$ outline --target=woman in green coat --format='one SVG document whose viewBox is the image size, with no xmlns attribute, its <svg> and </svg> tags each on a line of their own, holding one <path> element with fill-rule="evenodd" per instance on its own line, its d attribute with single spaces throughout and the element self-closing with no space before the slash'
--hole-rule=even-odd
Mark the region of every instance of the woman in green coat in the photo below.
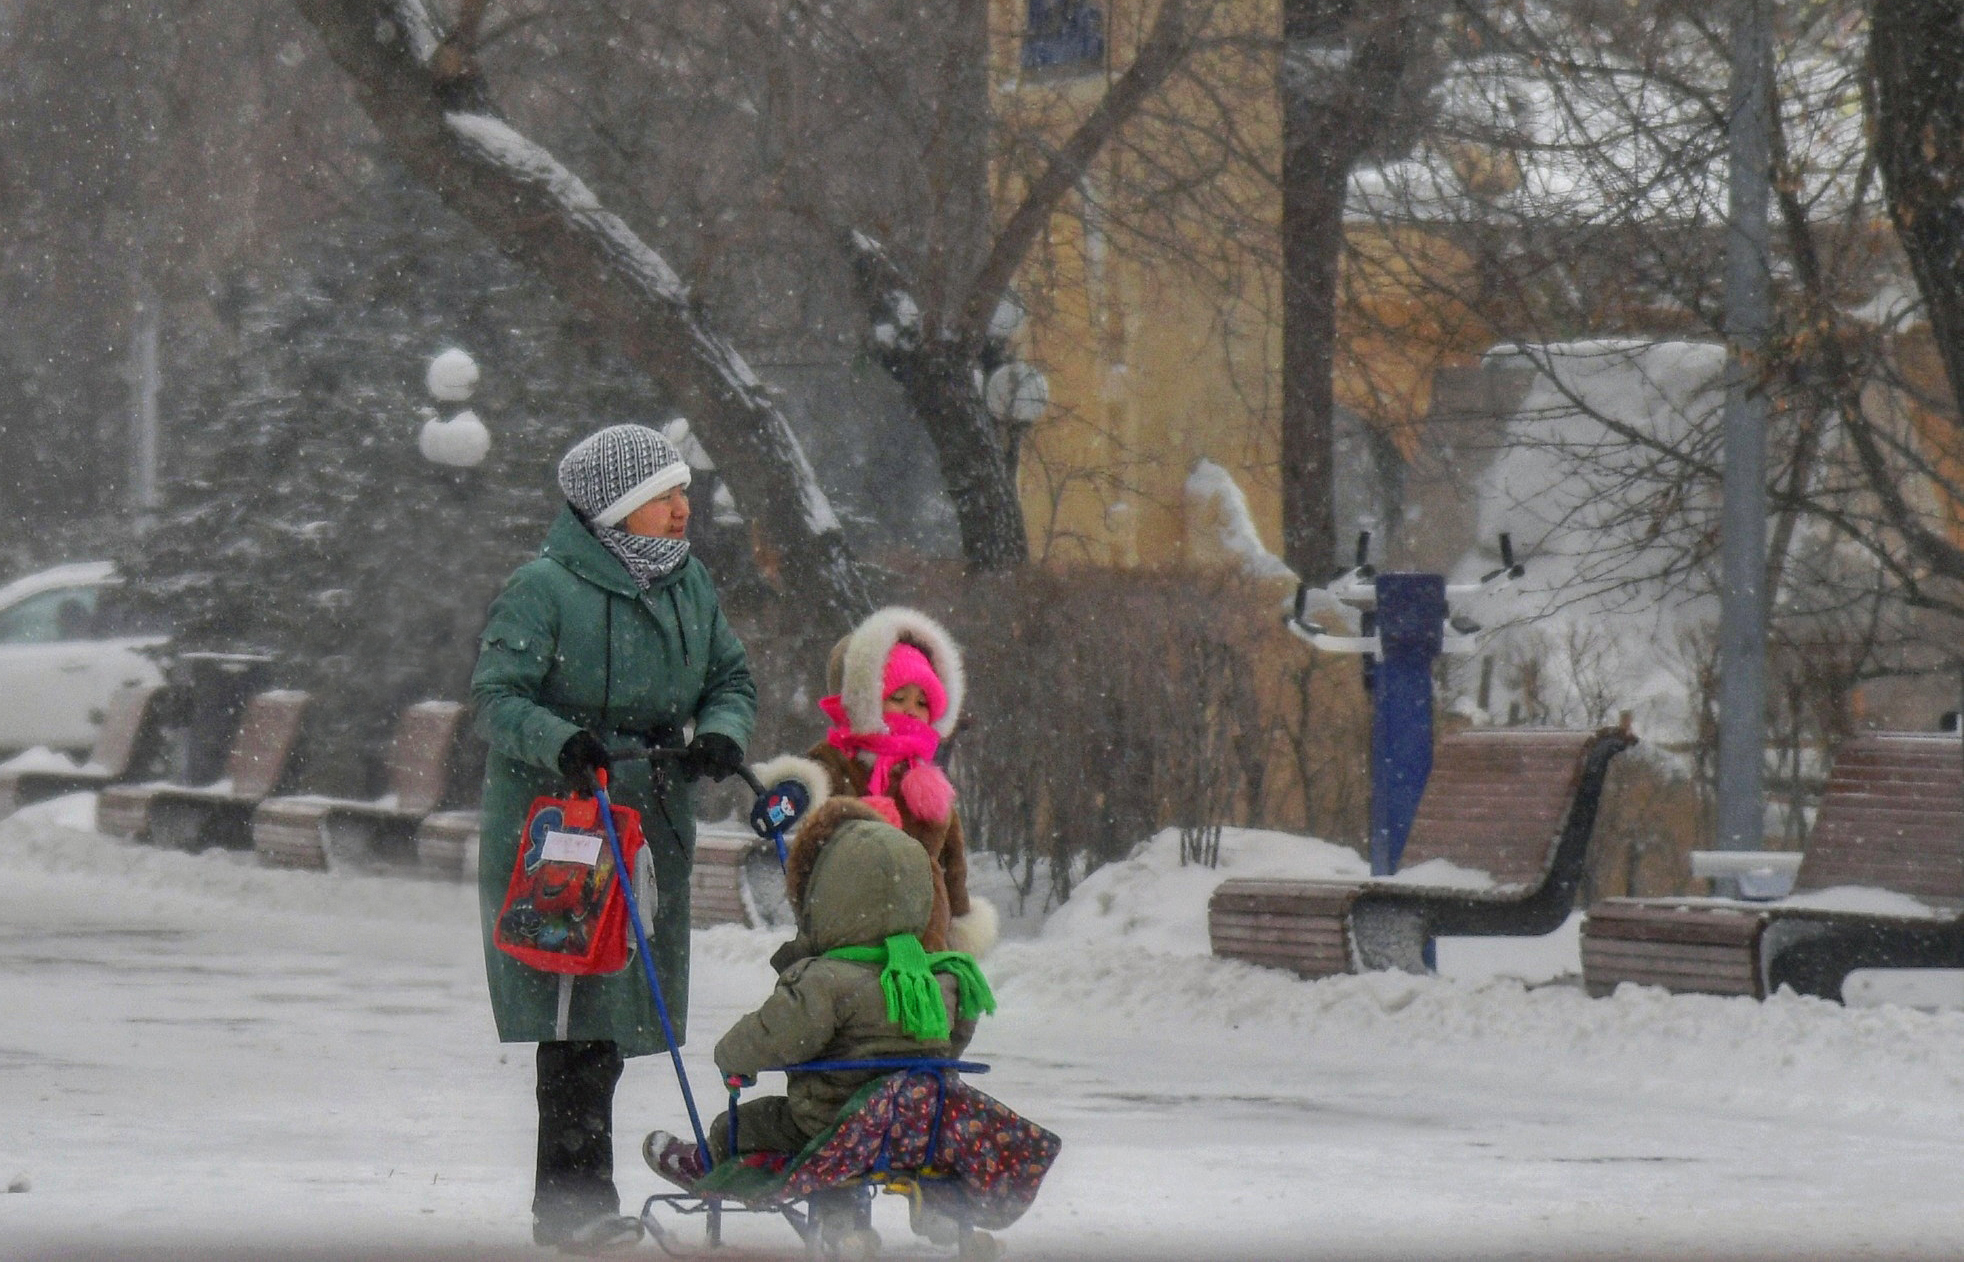
<svg viewBox="0 0 1964 1262">
<path fill-rule="evenodd" d="M 611 1100 L 625 1058 L 667 1049 L 641 968 L 580 978 L 530 969 L 495 948 L 492 938 L 531 801 L 587 788 L 612 753 L 678 742 L 687 723 L 695 732 L 680 763 L 656 770 L 644 759 L 612 766 L 612 800 L 640 811 L 651 861 L 640 872 L 651 949 L 678 1040 L 685 1036 L 694 819 L 689 781 L 703 775 L 720 780 L 740 767 L 755 717 L 755 692 L 744 649 L 723 616 L 713 585 L 686 541 L 688 466 L 659 432 L 620 424 L 577 443 L 561 462 L 558 482 L 568 502 L 549 531 L 540 557 L 517 569 L 490 610 L 471 684 L 478 733 L 491 745 L 483 794 L 479 878 L 482 929 L 490 995 L 501 1041 L 539 1043 L 537 1095 L 540 1113 L 533 1232 L 538 1243 L 593 1247 L 639 1226 L 622 1216 L 612 1178 Z"/>
</svg>

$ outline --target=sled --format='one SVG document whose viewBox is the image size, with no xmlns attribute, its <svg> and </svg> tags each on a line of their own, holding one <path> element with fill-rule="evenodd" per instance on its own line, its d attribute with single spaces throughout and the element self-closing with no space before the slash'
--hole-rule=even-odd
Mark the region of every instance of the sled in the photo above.
<svg viewBox="0 0 1964 1262">
<path fill-rule="evenodd" d="M 864 1085 L 841 1109 L 838 1120 L 797 1154 L 740 1152 L 719 1164 L 693 1189 L 648 1196 L 639 1215 L 645 1232 L 673 1257 L 702 1257 L 723 1249 L 723 1217 L 730 1213 L 781 1217 L 801 1239 L 807 1258 L 870 1259 L 882 1251 L 870 1221 L 873 1199 L 880 1193 L 907 1197 L 912 1228 L 934 1245 L 956 1247 L 958 1258 L 987 1262 L 1001 1251 L 991 1232 L 1009 1226 L 1027 1210 L 1062 1141 L 954 1075 L 987 1073 L 986 1063 L 926 1058 L 811 1062 L 765 1072 L 890 1071 Z M 662 1219 L 704 1218 L 703 1244 L 687 1244 Z M 741 1082 L 730 1080 L 729 1115 L 732 1150 L 738 1148 L 737 1111 Z M 905 1249 L 884 1256 L 910 1256 Z"/>
</svg>

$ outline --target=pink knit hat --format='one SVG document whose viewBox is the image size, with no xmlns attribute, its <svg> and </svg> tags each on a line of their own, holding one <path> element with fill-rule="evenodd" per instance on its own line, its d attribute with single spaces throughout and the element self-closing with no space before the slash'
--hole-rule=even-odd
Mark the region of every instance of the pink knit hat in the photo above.
<svg viewBox="0 0 1964 1262">
<path fill-rule="evenodd" d="M 888 655 L 884 669 L 882 699 L 889 697 L 900 688 L 909 684 L 919 685 L 927 699 L 930 723 L 939 721 L 948 708 L 947 692 L 924 652 L 910 644 L 897 642 Z"/>
</svg>

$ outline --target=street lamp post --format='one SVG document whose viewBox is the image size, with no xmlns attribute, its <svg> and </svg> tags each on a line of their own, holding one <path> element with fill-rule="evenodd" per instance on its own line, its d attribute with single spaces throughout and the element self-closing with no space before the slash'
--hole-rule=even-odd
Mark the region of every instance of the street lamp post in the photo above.
<svg viewBox="0 0 1964 1262">
<path fill-rule="evenodd" d="M 1716 844 L 1719 849 L 1760 849 L 1764 833 L 1763 797 L 1766 611 L 1766 399 L 1758 381 L 1769 324 L 1768 205 L 1770 164 L 1771 48 L 1765 0 L 1733 0 L 1729 137 L 1730 175 L 1725 282 L 1725 328 L 1728 351 L 1724 416 L 1721 539 L 1722 567 Z"/>
</svg>

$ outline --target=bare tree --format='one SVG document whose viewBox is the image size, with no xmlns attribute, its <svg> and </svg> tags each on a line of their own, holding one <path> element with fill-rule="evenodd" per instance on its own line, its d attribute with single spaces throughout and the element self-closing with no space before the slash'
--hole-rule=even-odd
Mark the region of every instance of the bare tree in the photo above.
<svg viewBox="0 0 1964 1262">
<path fill-rule="evenodd" d="M 1892 216 L 1920 290 L 1954 394 L 1964 398 L 1964 202 L 1964 85 L 1957 71 L 1964 62 L 1964 4 L 1956 0 L 1873 0 L 1870 10 L 1868 71 L 1876 157 L 1889 198 Z"/>
<path fill-rule="evenodd" d="M 871 349 L 906 393 L 912 412 L 934 441 L 960 526 L 964 557 L 973 568 L 985 570 L 1015 566 L 1028 558 L 1028 540 L 1017 488 L 1016 454 L 1020 436 L 1012 423 L 997 422 L 985 406 L 977 379 L 1003 355 L 996 318 L 1014 280 L 1064 200 L 1081 192 L 1101 154 L 1185 63 L 1202 38 L 1213 3 L 1163 0 L 1131 62 L 1062 140 L 1025 173 L 1021 194 L 976 260 L 955 249 L 927 252 L 911 268 L 897 263 L 879 241 L 862 232 L 851 233 L 861 286 L 878 334 Z M 942 113 L 948 130 L 968 157 L 948 175 L 988 195 L 988 148 L 977 142 L 989 119 L 986 85 L 973 82 L 987 60 L 986 3 L 966 0 L 953 8 L 956 28 L 974 31 L 969 63 L 951 68 L 951 83 L 967 97 Z"/>
<path fill-rule="evenodd" d="M 477 62 L 475 42 L 482 5 L 466 5 L 463 22 L 446 34 L 420 0 L 294 0 L 298 9 L 319 33 L 393 157 L 440 194 L 446 203 L 588 317 L 691 412 L 697 431 L 743 508 L 782 557 L 786 585 L 826 625 L 841 629 L 871 603 L 843 533 L 792 431 L 762 382 L 730 344 L 711 330 L 673 269 L 549 152 L 521 135 L 498 113 Z"/>
</svg>

